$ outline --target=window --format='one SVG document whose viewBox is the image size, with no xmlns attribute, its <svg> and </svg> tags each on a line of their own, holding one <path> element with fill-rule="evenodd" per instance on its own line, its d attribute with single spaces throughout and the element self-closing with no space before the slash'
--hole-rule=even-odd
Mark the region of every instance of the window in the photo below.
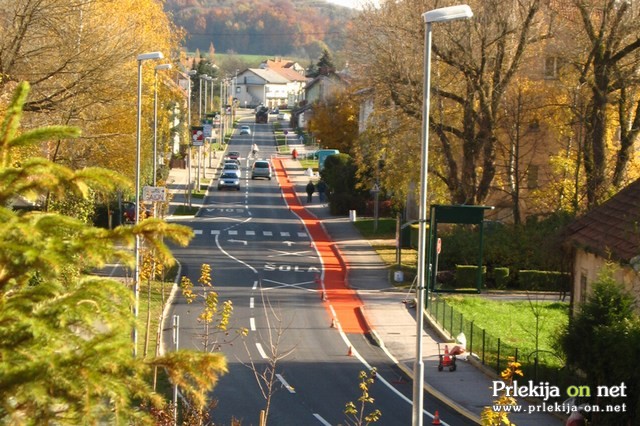
<svg viewBox="0 0 640 426">
<path fill-rule="evenodd" d="M 544 71 L 544 79 L 557 79 L 558 77 L 559 58 L 556 56 L 545 56 Z"/>
<path fill-rule="evenodd" d="M 584 303 L 586 301 L 587 291 L 587 271 L 583 269 L 581 272 L 580 277 L 580 303 Z"/>
<path fill-rule="evenodd" d="M 539 166 L 535 165 L 530 165 L 528 169 L 527 176 L 527 187 L 530 189 L 534 189 L 538 187 L 538 180 Z"/>
</svg>

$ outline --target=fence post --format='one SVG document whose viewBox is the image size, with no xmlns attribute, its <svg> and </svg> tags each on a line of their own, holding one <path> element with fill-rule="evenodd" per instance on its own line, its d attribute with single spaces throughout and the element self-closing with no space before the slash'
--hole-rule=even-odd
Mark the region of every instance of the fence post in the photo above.
<svg viewBox="0 0 640 426">
<path fill-rule="evenodd" d="M 453 335 L 454 327 L 454 311 L 453 306 L 450 306 L 450 334 Z"/>
<path fill-rule="evenodd" d="M 474 320 L 472 320 L 470 326 L 470 333 L 469 346 L 468 350 L 469 354 L 472 354 L 473 352 L 473 343 L 474 325 Z"/>
<path fill-rule="evenodd" d="M 463 324 L 464 320 L 462 312 L 460 315 L 460 329 L 459 333 L 462 333 L 463 331 Z"/>
<path fill-rule="evenodd" d="M 485 329 L 482 329 L 482 364 L 485 365 L 485 353 L 486 337 L 486 333 Z"/>
<path fill-rule="evenodd" d="M 436 322 L 439 322 L 438 317 L 438 312 L 439 298 L 435 298 L 435 316 Z"/>
<path fill-rule="evenodd" d="M 517 362 L 518 362 L 518 349 L 516 346 L 515 351 L 515 357 L 514 361 Z"/>
<path fill-rule="evenodd" d="M 500 359 L 501 345 L 501 341 L 499 337 L 497 340 L 497 360 L 496 371 L 499 375 L 500 371 Z"/>
</svg>

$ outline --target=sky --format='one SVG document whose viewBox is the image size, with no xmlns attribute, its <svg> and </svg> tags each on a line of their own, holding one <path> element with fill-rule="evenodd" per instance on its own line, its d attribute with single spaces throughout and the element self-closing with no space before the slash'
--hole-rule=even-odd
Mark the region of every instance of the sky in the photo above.
<svg viewBox="0 0 640 426">
<path fill-rule="evenodd" d="M 377 0 L 327 0 L 328 2 L 352 8 L 361 8 L 362 4 L 372 3 L 377 4 Z"/>
</svg>

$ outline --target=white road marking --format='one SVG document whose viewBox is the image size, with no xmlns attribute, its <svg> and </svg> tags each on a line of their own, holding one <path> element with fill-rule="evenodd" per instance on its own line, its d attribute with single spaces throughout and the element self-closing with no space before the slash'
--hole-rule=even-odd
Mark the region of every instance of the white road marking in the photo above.
<svg viewBox="0 0 640 426">
<path fill-rule="evenodd" d="M 244 233 L 248 236 L 252 236 L 255 235 L 255 231 L 251 230 L 248 230 Z"/>
<path fill-rule="evenodd" d="M 314 413 L 313 415 L 317 420 L 321 422 L 323 426 L 333 426 L 318 414 Z"/>
<path fill-rule="evenodd" d="M 297 233 L 298 237 L 305 238 L 309 235 L 303 232 L 299 232 Z"/>
<path fill-rule="evenodd" d="M 255 319 L 252 316 L 250 319 L 250 330 L 252 331 L 256 331 Z"/>
<path fill-rule="evenodd" d="M 267 356 L 260 343 L 256 343 L 256 346 L 260 355 L 263 359 L 267 359 Z"/>
<path fill-rule="evenodd" d="M 290 252 L 279 250 L 268 249 L 271 251 L 277 253 L 275 254 L 270 255 L 267 257 L 273 257 L 286 256 L 290 255 L 293 256 L 297 256 L 301 257 L 305 255 L 311 251 L 308 250 L 304 251 Z"/>
<path fill-rule="evenodd" d="M 290 233 L 288 232 L 280 232 L 280 235 L 283 237 L 289 237 L 290 235 Z"/>
<path fill-rule="evenodd" d="M 238 231 L 236 230 L 229 230 L 228 233 L 228 235 L 238 235 Z"/>
<path fill-rule="evenodd" d="M 256 290 L 258 283 L 258 281 L 254 281 L 254 283 L 252 287 L 252 290 Z"/>
<path fill-rule="evenodd" d="M 254 308 L 254 299 L 252 296 L 250 299 L 249 306 L 250 308 Z"/>
<path fill-rule="evenodd" d="M 194 235 L 202 235 L 203 231 L 204 230 L 199 229 L 195 229 L 194 231 Z"/>
<path fill-rule="evenodd" d="M 288 384 L 281 374 L 276 374 L 276 376 L 278 379 L 289 392 L 293 394 L 294 393 L 296 393 L 294 388 Z"/>
<path fill-rule="evenodd" d="M 263 231 L 263 235 L 266 236 L 271 236 L 274 234 L 270 231 Z"/>
<path fill-rule="evenodd" d="M 211 235 L 218 235 L 220 234 L 220 230 L 211 230 Z"/>
</svg>

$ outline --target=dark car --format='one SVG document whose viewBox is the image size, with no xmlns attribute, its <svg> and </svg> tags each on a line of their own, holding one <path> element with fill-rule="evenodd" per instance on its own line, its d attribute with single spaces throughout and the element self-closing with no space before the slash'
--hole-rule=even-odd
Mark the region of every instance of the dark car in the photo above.
<svg viewBox="0 0 640 426">
<path fill-rule="evenodd" d="M 218 190 L 227 189 L 233 189 L 240 190 L 240 180 L 236 173 L 229 171 L 223 171 L 219 179 L 218 184 Z"/>
<path fill-rule="evenodd" d="M 236 151 L 229 151 L 226 156 L 227 158 L 232 159 L 239 159 L 240 157 L 240 152 Z"/>
<path fill-rule="evenodd" d="M 122 205 L 123 217 L 124 223 L 135 223 L 135 206 L 136 206 L 135 202 L 123 202 Z M 140 219 L 142 220 L 148 217 L 152 217 L 152 211 L 143 205 L 140 214 Z"/>
</svg>

